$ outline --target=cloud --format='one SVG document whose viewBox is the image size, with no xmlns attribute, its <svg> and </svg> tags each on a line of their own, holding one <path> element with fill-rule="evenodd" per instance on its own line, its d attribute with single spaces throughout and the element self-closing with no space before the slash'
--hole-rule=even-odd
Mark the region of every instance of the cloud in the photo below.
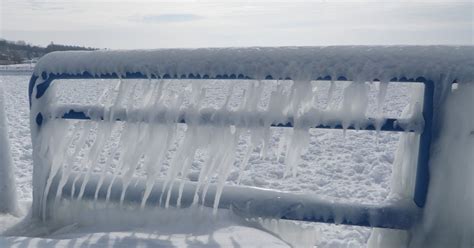
<svg viewBox="0 0 474 248">
<path fill-rule="evenodd" d="M 198 15 L 192 14 L 161 14 L 157 15 L 147 15 L 139 17 L 135 16 L 129 19 L 133 20 L 131 21 L 150 23 L 166 23 L 187 22 L 199 20 L 204 18 L 203 17 Z"/>
<path fill-rule="evenodd" d="M 437 3 L 433 4 L 421 3 L 403 3 L 384 0 L 380 3 L 354 3 L 361 0 L 349 0 L 337 3 L 309 3 L 303 3 L 299 0 L 286 3 L 281 2 L 265 4 L 260 0 L 242 0 L 238 3 L 227 3 L 234 0 L 226 0 L 203 3 L 199 0 L 191 4 L 182 4 L 182 1 L 166 3 L 140 4 L 135 1 L 123 0 L 117 4 L 103 3 L 110 0 L 96 0 L 97 2 L 85 4 L 87 0 L 67 1 L 62 4 L 49 4 L 57 0 L 0 0 L 3 8 L 0 12 L 0 35 L 11 40 L 24 40 L 37 44 L 47 45 L 51 40 L 59 43 L 123 49 L 130 48 L 194 47 L 229 46 L 346 45 L 434 44 L 473 45 L 472 17 L 473 3 Z M 65 7 L 65 10 L 53 10 L 47 11 L 32 8 L 28 2 L 36 2 L 45 7 Z M 145 39 L 137 39 L 137 37 L 148 37 Z"/>
</svg>

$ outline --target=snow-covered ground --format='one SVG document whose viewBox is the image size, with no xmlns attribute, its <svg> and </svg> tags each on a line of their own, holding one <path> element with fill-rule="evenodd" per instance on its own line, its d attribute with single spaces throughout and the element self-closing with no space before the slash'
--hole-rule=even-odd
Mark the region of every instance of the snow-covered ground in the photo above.
<svg viewBox="0 0 474 248">
<path fill-rule="evenodd" d="M 27 75 L 31 74 L 34 69 L 35 65 L 35 64 L 26 63 L 24 64 L 18 64 L 4 65 L 0 65 L 0 71 L 1 75 L 21 75 L 19 74 Z"/>
<path fill-rule="evenodd" d="M 244 185 L 298 192 L 306 192 L 361 203 L 379 203 L 385 200 L 390 190 L 390 177 L 399 135 L 395 133 L 383 133 L 355 131 L 347 131 L 345 135 L 339 130 L 311 130 L 308 150 L 304 152 L 296 177 L 283 178 L 284 168 L 284 161 L 275 154 L 282 134 L 276 130 L 271 139 L 272 153 L 266 158 L 260 158 L 258 147 L 250 156 L 248 168 L 244 172 L 240 183 Z M 139 228 L 128 230 L 122 227 L 108 232 L 79 226 L 70 226 L 38 239 L 11 238 L 1 239 L 0 245 L 16 245 L 20 247 L 29 246 L 69 246 L 73 243 L 80 246 L 86 244 L 94 245 L 113 244 L 118 246 L 141 245 L 145 246 L 162 245 L 239 245 L 244 246 L 261 244 L 267 246 L 286 245 L 273 236 L 254 227 L 255 225 L 238 221 L 230 214 L 222 211 L 220 219 L 204 221 L 199 227 L 189 228 L 189 219 L 181 218 L 179 223 L 168 221 L 169 228 L 154 228 L 154 233 Z M 9 127 L 9 133 L 19 198 L 25 212 L 32 198 L 32 148 L 30 136 L 27 88 L 29 77 L 16 75 L 0 75 L 0 83 L 6 94 L 6 111 Z M 308 236 L 314 236 L 317 247 L 364 247 L 371 232 L 370 228 L 311 223 L 304 225 L 312 230 Z M 60 89 L 63 101 L 78 103 L 89 103 L 95 101 L 105 86 L 112 81 L 97 81 L 83 82 L 67 82 Z M 398 116 L 409 101 L 407 84 L 397 86 L 390 86 L 384 107 L 385 116 Z M 328 83 L 319 83 L 318 104 L 327 104 Z M 222 101 L 223 84 L 213 82 L 210 87 L 216 94 L 215 101 Z M 377 91 L 373 86 L 370 93 L 369 112 L 375 112 Z M 342 82 L 337 88 L 332 104 L 336 104 L 342 99 L 342 88 L 346 85 Z M 236 183 L 238 175 L 237 167 L 229 174 L 229 183 Z M 241 158 L 248 145 L 242 141 L 238 147 L 237 153 Z M 290 224 L 281 224 L 287 227 L 290 234 L 292 229 Z M 191 180 L 197 176 L 196 172 L 187 177 Z M 7 221 L 12 218 L 2 218 Z"/>
</svg>

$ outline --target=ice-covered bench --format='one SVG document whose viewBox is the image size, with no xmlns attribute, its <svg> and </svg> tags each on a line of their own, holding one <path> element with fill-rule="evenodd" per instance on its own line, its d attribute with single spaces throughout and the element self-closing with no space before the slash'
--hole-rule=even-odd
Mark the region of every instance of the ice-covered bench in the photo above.
<svg viewBox="0 0 474 248">
<path fill-rule="evenodd" d="M 145 179 L 127 185 L 124 190 L 123 182 L 111 175 L 104 177 L 92 173 L 86 176 L 72 173 L 62 180 L 61 165 L 50 165 L 54 159 L 44 159 L 45 151 L 41 147 L 47 137 L 42 134 L 45 124 L 59 118 L 102 122 L 107 121 L 150 122 L 142 118 L 141 109 L 128 110 L 115 109 L 113 114 L 102 106 L 50 106 L 54 95 L 49 89 L 53 82 L 60 79 L 213 79 L 293 80 L 306 83 L 312 80 L 396 83 L 424 84 L 422 119 L 381 119 L 345 120 L 336 116 L 328 121 L 318 121 L 308 126 L 315 128 L 355 129 L 418 133 L 420 137 L 415 187 L 413 198 L 415 205 L 389 203 L 382 205 L 346 203 L 329 201 L 312 196 L 251 187 L 210 185 L 202 204 L 210 207 L 231 208 L 245 216 L 321 222 L 399 229 L 410 228 L 424 206 L 428 190 L 430 149 L 437 97 L 436 87 L 446 87 L 457 80 L 473 76 L 468 66 L 462 65 L 469 62 L 470 47 L 417 46 L 403 47 L 303 47 L 257 48 L 193 49 L 177 49 L 122 51 L 57 52 L 46 55 L 37 64 L 29 86 L 32 137 L 34 144 L 33 217 L 48 219 L 58 195 L 62 198 L 79 198 L 83 200 L 117 202 L 151 206 L 164 205 L 162 192 L 168 192 L 170 206 L 180 202 L 180 207 L 187 207 L 193 204 L 197 183 L 186 182 L 181 190 L 175 183 L 170 189 L 159 179 L 150 187 Z M 283 116 L 259 117 L 250 113 L 233 116 L 226 112 L 200 112 L 201 116 L 193 117 L 185 110 L 176 115 L 174 121 L 180 123 L 198 120 L 200 125 L 270 125 L 275 127 L 290 128 L 295 127 L 297 118 L 291 115 Z M 151 122 L 166 122 L 165 112 Z M 318 117 L 310 116 L 300 122 L 309 122 Z M 144 202 L 144 194 L 149 195 Z"/>
</svg>

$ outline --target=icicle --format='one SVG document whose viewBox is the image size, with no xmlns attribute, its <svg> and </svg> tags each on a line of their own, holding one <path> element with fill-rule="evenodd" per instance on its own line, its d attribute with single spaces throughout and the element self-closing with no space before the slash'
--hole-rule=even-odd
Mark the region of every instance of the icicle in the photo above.
<svg viewBox="0 0 474 248">
<path fill-rule="evenodd" d="M 134 144 L 132 143 L 137 134 L 138 130 L 135 124 L 130 122 L 125 122 L 122 134 L 119 142 L 120 146 L 117 148 L 121 149 L 119 160 L 118 164 L 114 171 L 111 182 L 107 190 L 106 200 L 106 204 L 109 203 L 112 186 L 116 179 L 119 173 L 122 172 L 125 162 L 124 164 L 126 158 L 131 155 L 131 149 L 126 149 L 128 144 Z M 117 98 L 118 104 L 126 104 L 126 112 L 133 108 L 133 93 L 136 87 L 136 84 L 132 85 L 125 83 L 121 83 Z M 111 113 L 113 115 L 114 108 Z"/>
<path fill-rule="evenodd" d="M 166 153 L 166 152 L 170 147 L 174 140 L 176 129 L 175 125 L 171 125 L 167 126 L 157 126 L 153 128 L 150 135 L 152 141 L 149 146 L 145 154 L 145 158 L 144 165 L 146 173 L 146 185 L 144 195 L 141 204 L 141 208 L 144 208 L 155 182 L 155 180 L 161 170 L 163 164 L 162 160 Z"/>
<path fill-rule="evenodd" d="M 79 200 L 81 200 L 86 186 L 93 170 L 97 164 L 97 161 L 102 150 L 106 142 L 109 138 L 112 130 L 109 123 L 105 121 L 101 121 L 99 124 L 95 141 L 90 150 L 88 158 L 86 164 L 88 168 L 85 176 L 82 183 L 79 194 L 77 198 Z"/>
<path fill-rule="evenodd" d="M 231 84 L 229 87 L 228 93 L 226 97 L 226 99 L 221 109 L 222 110 L 227 111 L 231 110 L 228 108 L 230 108 L 229 103 L 230 105 L 230 100 L 234 92 L 235 86 L 235 84 Z"/>
<path fill-rule="evenodd" d="M 228 176 L 235 161 L 235 154 L 238 141 L 240 134 L 237 128 L 234 133 L 230 133 L 230 135 L 227 149 L 224 151 L 225 157 L 222 162 L 222 166 L 219 168 L 218 175 L 218 179 L 216 192 L 214 202 L 213 209 L 213 213 L 216 215 L 219 204 L 221 196 L 223 191 L 224 183 L 228 177 Z"/>
<path fill-rule="evenodd" d="M 287 150 L 285 159 L 286 169 L 285 167 L 284 178 L 291 172 L 294 178 L 297 173 L 296 167 L 300 162 L 300 157 L 303 151 L 309 143 L 309 126 L 305 123 L 300 121 L 300 118 L 312 107 L 312 94 L 313 90 L 310 81 L 304 82 L 300 82 L 296 81 L 292 86 L 290 104 L 287 110 L 288 114 L 293 117 L 293 126 L 294 126 L 291 138 L 287 146 Z"/>
<path fill-rule="evenodd" d="M 382 117 L 383 113 L 383 105 L 385 101 L 386 96 L 388 87 L 388 82 L 379 82 L 379 90 L 377 100 L 377 117 Z"/>
<path fill-rule="evenodd" d="M 168 171 L 168 175 L 163 186 L 163 190 L 165 190 L 168 186 L 168 191 L 166 196 L 165 207 L 166 208 L 170 207 L 169 206 L 170 201 L 171 197 L 171 191 L 173 188 L 174 183 L 180 172 L 183 174 L 188 172 L 187 171 L 189 167 L 190 167 L 196 153 L 197 147 L 193 146 L 189 146 L 186 148 L 191 149 L 184 152 L 186 150 L 183 150 L 184 156 L 173 161 Z M 179 191 L 179 195 L 183 194 Z M 188 141 L 190 143 L 194 141 Z M 177 161 L 181 161 L 181 163 L 179 162 Z M 163 197 L 163 192 L 162 195 Z"/>
<path fill-rule="evenodd" d="M 127 154 L 126 159 L 127 157 L 125 164 L 129 165 L 122 170 L 122 190 L 120 200 L 120 205 L 122 205 L 124 200 L 125 194 L 139 163 L 140 158 L 146 154 L 150 154 L 146 150 L 146 148 L 150 143 L 153 137 L 149 135 L 153 125 L 157 125 L 153 121 L 154 118 L 150 118 L 150 116 L 154 116 L 157 114 L 147 112 L 147 116 L 141 116 L 137 119 L 141 120 L 145 120 L 149 118 L 147 123 L 139 122 L 135 124 L 138 131 L 136 138 L 133 142 L 135 142 L 134 148 L 129 148 L 128 151 L 131 151 L 131 154 Z M 155 99 L 152 98 L 153 92 L 149 90 L 149 87 L 146 88 L 145 96 L 140 104 L 139 103 L 140 108 L 146 109 L 147 106 L 151 106 L 155 103 Z M 151 111 L 156 111 L 156 108 L 150 108 Z M 180 105 L 175 100 L 174 102 L 175 105 Z"/>
<path fill-rule="evenodd" d="M 126 88 L 124 89 L 123 81 L 120 79 L 116 84 L 113 90 L 113 92 L 109 98 L 109 100 L 114 100 L 114 103 L 111 105 L 104 105 L 105 111 L 104 115 L 112 124 L 108 127 L 111 129 L 107 132 L 111 132 L 106 136 L 110 137 L 114 129 L 117 125 L 114 123 L 115 117 L 115 112 L 120 106 L 124 100 L 124 92 Z M 106 160 L 101 169 L 102 172 L 99 178 L 98 184 L 97 184 L 94 196 L 95 202 L 97 201 L 99 190 L 101 189 L 104 179 L 106 175 L 106 171 L 112 164 L 115 155 L 120 146 L 120 143 L 118 143 L 114 150 L 112 147 Z"/>
<path fill-rule="evenodd" d="M 79 124 L 76 128 L 72 137 L 79 136 L 74 146 L 74 151 L 72 155 L 68 155 L 65 164 L 66 165 L 61 172 L 62 172 L 61 177 L 56 194 L 55 203 L 57 203 L 61 197 L 63 189 L 65 185 L 71 174 L 74 163 L 75 158 L 77 158 L 80 152 L 83 148 L 88 137 L 89 137 L 91 130 L 92 125 L 87 125 L 86 122 L 79 122 Z M 72 146 L 72 139 L 69 147 Z"/>
<path fill-rule="evenodd" d="M 349 127 L 353 125 L 355 129 L 359 129 L 365 125 L 367 121 L 366 113 L 368 105 L 369 86 L 362 82 L 352 82 L 344 89 L 343 100 L 342 105 L 340 109 L 340 115 L 342 120 L 342 124 L 344 131 Z"/>
<path fill-rule="evenodd" d="M 283 128 L 283 132 L 280 137 L 276 154 L 277 156 L 277 162 L 279 162 L 285 147 L 286 144 L 287 146 L 288 141 L 291 136 L 292 132 L 292 129 L 288 128 L 285 128 L 284 130 Z"/>
<path fill-rule="evenodd" d="M 289 143 L 288 144 L 285 160 L 286 167 L 284 175 L 285 178 L 291 171 L 293 177 L 295 177 L 297 172 L 296 169 L 301 160 L 301 155 L 304 148 L 306 148 L 309 143 L 309 138 L 308 129 L 295 128 L 292 135 Z"/>
<path fill-rule="evenodd" d="M 99 190 L 100 190 L 103 184 L 103 182 L 106 176 L 107 172 L 106 168 L 110 168 L 112 164 L 114 159 L 114 155 L 115 155 L 120 145 L 118 143 L 117 146 L 115 148 L 111 148 L 111 150 L 110 150 L 105 163 L 103 164 L 102 168 L 102 172 L 99 178 L 98 184 L 97 184 L 94 196 L 95 202 L 97 201 L 98 197 Z M 113 129 L 115 126 L 114 124 L 114 126 Z"/>
<path fill-rule="evenodd" d="M 91 146 L 89 146 L 88 142 L 90 137 L 91 138 L 89 134 L 93 134 L 92 130 L 97 128 L 98 124 L 94 123 L 89 125 L 88 135 L 84 136 L 84 142 L 80 147 L 76 147 L 76 149 L 80 149 L 75 151 L 79 152 L 76 154 L 79 155 L 81 151 L 83 152 L 83 156 L 79 159 L 79 163 L 77 164 L 81 165 L 86 164 L 88 156 L 90 152 Z M 70 197 L 71 195 L 71 201 L 74 197 L 76 184 L 82 175 L 82 173 L 77 173 L 72 183 L 71 192 Z M 79 168 L 80 171 L 83 168 Z"/>
<path fill-rule="evenodd" d="M 233 156 L 229 154 L 229 149 L 231 149 L 233 145 L 233 141 L 231 132 L 230 127 L 218 127 L 217 133 L 219 134 L 212 137 L 211 145 L 209 151 L 211 159 L 212 158 L 209 164 L 210 166 L 203 170 L 204 174 L 201 181 L 204 186 L 202 192 L 202 204 L 205 204 L 205 199 L 211 178 L 215 174 L 223 177 L 225 176 L 224 181 L 227 177 L 224 175 L 220 175 L 218 172 L 221 167 L 226 167 L 230 165 L 226 164 L 227 156 Z M 225 169 L 221 171 L 225 173 Z"/>
<path fill-rule="evenodd" d="M 185 176 L 187 175 L 192 163 L 192 161 L 190 158 L 190 157 L 194 157 L 196 153 L 196 150 L 192 150 L 189 157 L 184 161 L 184 165 L 180 173 L 181 177 L 181 181 L 179 186 L 179 190 L 178 194 L 177 203 L 176 203 L 178 208 L 181 206 L 182 196 L 184 188 L 185 180 Z"/>
<path fill-rule="evenodd" d="M 151 142 L 148 147 L 145 153 L 145 158 L 144 165 L 147 177 L 146 180 L 146 186 L 144 195 L 142 199 L 141 206 L 143 209 L 154 185 L 155 179 L 158 175 L 163 165 L 162 161 L 167 151 L 170 147 L 174 141 L 176 134 L 176 124 L 170 124 L 166 126 L 161 125 L 157 125 L 152 128 L 150 132 Z"/>
<path fill-rule="evenodd" d="M 208 174 L 211 169 L 214 165 L 215 158 L 219 154 L 211 153 L 213 149 L 209 147 L 203 147 L 209 149 L 209 155 L 200 171 L 196 187 L 193 200 L 193 205 L 196 205 L 199 201 L 199 191 L 201 190 L 201 186 L 206 182 L 203 181 L 207 180 Z M 202 139 L 198 142 L 201 144 L 205 144 L 210 146 L 213 145 L 211 140 L 211 136 L 218 137 L 222 138 L 220 128 L 212 128 L 205 126 L 200 127 L 201 137 Z"/>
<path fill-rule="evenodd" d="M 230 152 L 229 150 L 235 150 L 234 140 L 235 136 L 233 136 L 231 126 L 228 125 L 217 120 L 216 126 L 212 127 L 206 126 L 200 128 L 200 130 L 203 134 L 205 138 L 199 142 L 207 151 L 209 155 L 200 172 L 193 200 L 194 205 L 201 201 L 204 205 L 210 181 L 215 174 L 217 174 L 219 180 L 223 180 L 225 181 L 235 158 L 235 152 Z M 229 106 L 228 105 L 230 97 L 232 93 L 232 89 L 231 89 L 224 104 L 220 110 L 227 111 Z M 259 99 L 252 98 L 253 104 L 257 104 Z M 218 204 L 220 197 L 214 199 L 215 204 Z M 222 189 L 218 188 L 217 190 L 222 193 Z M 202 188 L 202 192 L 200 195 L 199 193 Z M 259 85 L 255 85 L 254 86 L 259 87 Z M 204 139 L 207 142 L 203 142 Z"/>
<path fill-rule="evenodd" d="M 283 123 L 288 121 L 281 117 L 284 116 L 283 110 L 286 103 L 287 97 L 283 91 L 283 87 L 278 81 L 276 90 L 271 92 L 269 101 L 267 109 L 265 110 L 265 114 L 266 118 L 264 120 L 262 133 L 262 139 L 263 143 L 261 152 L 260 157 L 264 159 L 267 158 L 268 152 L 270 148 L 270 140 L 272 135 L 271 128 L 271 124 Z"/>
<path fill-rule="evenodd" d="M 247 166 L 252 150 L 253 152 L 253 147 L 252 145 L 248 145 L 244 156 L 241 162 L 239 167 L 239 171 L 237 180 L 237 184 L 240 184 L 243 174 L 243 172 Z M 241 130 L 239 129 L 238 129 L 239 131 Z"/>
<path fill-rule="evenodd" d="M 288 113 L 284 110 L 289 104 L 290 96 L 286 93 L 284 91 L 283 85 L 278 82 L 277 89 L 272 94 L 269 103 L 268 112 L 268 116 L 271 120 L 284 123 L 288 121 Z M 282 155 L 283 150 L 292 132 L 292 129 L 288 128 L 283 129 L 278 143 L 278 147 L 276 153 L 276 157 L 278 163 Z M 277 119 L 281 117 L 283 119 Z"/>
<path fill-rule="evenodd" d="M 122 165 L 121 166 L 121 175 L 122 187 L 120 201 L 120 205 L 124 204 L 123 203 L 126 191 L 131 181 L 133 175 L 138 165 L 139 160 L 143 153 L 143 149 L 142 149 L 145 137 L 148 137 L 144 131 L 143 123 L 133 123 L 131 127 L 133 131 L 133 139 L 127 144 L 134 144 L 133 149 L 131 146 L 126 150 Z"/>
<path fill-rule="evenodd" d="M 126 87 L 122 80 L 118 80 L 118 81 L 113 89 L 107 89 L 104 93 L 101 98 L 105 98 L 107 95 L 104 105 L 105 112 L 104 113 L 105 120 L 99 121 L 96 139 L 91 149 L 93 151 L 87 156 L 86 165 L 88 165 L 88 169 L 85 176 L 77 199 L 80 200 L 82 197 L 86 186 L 92 172 L 98 163 L 99 156 L 105 145 L 111 136 L 115 126 L 115 111 L 125 100 L 124 98 L 129 96 L 125 95 L 129 88 L 130 87 Z M 103 183 L 104 178 L 106 174 L 106 169 L 111 163 L 114 153 L 112 152 L 107 159 L 105 164 L 101 168 L 102 172 L 95 190 L 94 198 L 97 199 L 99 191 Z"/>
<path fill-rule="evenodd" d="M 318 94 L 317 96 L 318 89 L 315 85 L 312 90 L 312 97 L 311 101 L 310 108 L 318 109 Z"/>
<path fill-rule="evenodd" d="M 171 191 L 175 180 L 179 172 L 187 171 L 187 169 L 193 161 L 196 151 L 198 148 L 200 135 L 207 135 L 196 130 L 199 124 L 199 112 L 198 107 L 206 96 L 206 92 L 201 81 L 191 84 L 192 92 L 191 104 L 187 113 L 186 112 L 188 129 L 185 133 L 184 142 L 173 158 L 167 173 L 167 176 L 163 183 L 161 196 L 159 203 L 161 206 L 163 198 L 166 189 L 168 189 L 165 201 L 165 207 L 169 207 L 169 202 L 171 195 Z M 183 194 L 180 190 L 179 195 Z"/>
<path fill-rule="evenodd" d="M 377 98 L 377 108 L 375 124 L 376 132 L 376 143 L 378 148 L 379 140 L 379 134 L 382 127 L 385 121 L 384 117 L 383 116 L 383 105 L 385 101 L 386 95 L 387 94 L 388 82 L 382 81 L 378 83 L 379 88 Z"/>
<path fill-rule="evenodd" d="M 233 166 L 233 162 L 235 159 L 235 151 L 231 153 L 224 151 L 224 153 L 229 161 L 222 161 L 224 167 L 227 166 L 229 170 L 221 169 L 222 172 L 218 173 L 219 175 L 219 180 L 225 180 L 227 177 L 231 167 L 230 162 Z M 223 111 L 229 111 L 230 106 L 229 105 L 232 94 L 236 85 L 232 84 L 229 89 L 226 99 L 220 110 Z M 183 167 L 181 171 L 181 176 L 183 177 L 187 174 L 192 161 L 188 159 L 185 162 Z M 182 180 L 179 187 L 179 193 L 177 202 L 177 206 L 180 207 L 181 205 L 182 192 L 184 187 L 184 180 Z M 220 187 L 218 187 L 216 196 L 215 201 L 218 204 L 222 190 Z M 192 152 L 192 157 L 194 157 L 196 150 L 195 148 Z M 206 190 L 207 192 L 207 186 L 203 194 L 203 202 Z M 221 125 L 224 123 L 220 123 L 217 119 L 217 125 Z M 226 147 L 227 144 L 221 144 L 221 147 Z M 236 134 L 238 139 L 239 135 L 238 133 L 234 133 Z M 219 142 L 219 138 L 214 142 Z M 222 140 L 227 141 L 227 137 Z M 198 130 L 194 129 L 194 131 L 195 132 Z M 229 157 L 234 157 L 232 158 Z"/>
<path fill-rule="evenodd" d="M 244 93 L 244 98 L 237 112 L 241 112 L 243 111 L 248 113 L 257 112 L 258 110 L 258 104 L 260 100 L 263 89 L 263 86 L 260 81 L 257 81 L 252 83 L 250 82 L 247 89 Z M 246 169 L 250 156 L 253 151 L 261 142 L 263 140 L 265 129 L 264 127 L 250 127 L 237 127 L 237 129 L 242 128 L 248 132 L 250 141 L 247 147 L 247 150 L 245 154 L 243 159 L 240 164 L 239 174 L 237 182 L 240 183 L 243 171 Z"/>
<path fill-rule="evenodd" d="M 335 82 L 332 80 L 331 79 L 330 86 L 328 92 L 328 97 L 327 102 L 326 109 L 329 110 L 332 108 L 332 104 L 331 103 L 334 93 L 335 86 Z"/>
<path fill-rule="evenodd" d="M 197 138 L 197 132 L 198 132 L 197 128 L 193 127 L 193 128 L 188 127 L 190 132 L 186 134 L 186 137 L 184 141 L 184 146 L 185 144 L 186 148 L 180 151 L 186 155 L 178 156 L 182 158 L 182 161 L 181 159 L 183 165 L 181 170 L 180 173 L 183 180 L 180 183 L 178 196 L 177 203 L 177 207 L 181 206 L 182 193 L 183 193 L 185 181 L 184 180 L 185 176 L 187 175 L 192 163 L 193 159 L 195 156 L 197 150 L 197 146 L 193 145 L 192 144 L 193 141 L 186 139 L 190 139 Z"/>
<path fill-rule="evenodd" d="M 47 179 L 45 188 L 43 193 L 42 210 L 42 217 L 44 221 L 46 217 L 46 206 L 50 188 L 53 180 L 56 175 L 61 168 L 66 154 L 68 146 L 65 144 L 69 144 L 72 137 L 68 132 L 67 122 L 63 120 L 53 120 L 44 125 L 42 132 L 51 136 L 48 143 L 47 148 L 48 146 L 47 152 L 45 155 L 50 158 L 50 171 Z"/>
<path fill-rule="evenodd" d="M 254 111 L 258 109 L 258 105 L 262 94 L 263 88 L 263 83 L 260 81 L 256 81 L 252 83 L 249 83 L 248 90 L 246 91 L 245 98 L 243 105 L 244 109 L 248 111 Z"/>
</svg>

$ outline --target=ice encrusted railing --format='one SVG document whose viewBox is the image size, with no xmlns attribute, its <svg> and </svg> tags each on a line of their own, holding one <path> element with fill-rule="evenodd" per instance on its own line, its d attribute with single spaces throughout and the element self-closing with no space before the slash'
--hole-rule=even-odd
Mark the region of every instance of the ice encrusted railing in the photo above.
<svg viewBox="0 0 474 248">
<path fill-rule="evenodd" d="M 411 227 L 420 209 L 402 204 L 372 205 L 335 202 L 312 196 L 239 186 L 224 186 L 223 182 L 233 161 L 232 152 L 241 127 L 251 132 L 256 128 L 282 127 L 296 128 L 292 139 L 305 139 L 307 132 L 297 131 L 314 128 L 363 129 L 367 130 L 420 132 L 420 142 L 413 202 L 420 208 L 424 207 L 429 177 L 428 165 L 432 126 L 435 80 L 452 81 L 471 76 L 472 72 L 460 65 L 468 60 L 470 48 L 438 47 L 315 47 L 303 48 L 194 49 L 190 50 L 117 51 L 75 52 L 52 53 L 41 59 L 31 80 L 29 92 L 31 108 L 32 137 L 34 144 L 34 179 L 33 216 L 47 219 L 53 204 L 64 198 L 136 204 L 143 206 L 186 207 L 199 204 L 216 208 L 230 208 L 245 216 L 323 222 L 378 227 L 405 229 Z M 295 80 L 288 96 L 277 90 L 273 92 L 269 111 L 264 113 L 256 111 L 255 104 L 259 97 L 260 87 L 250 84 L 241 107 L 236 112 L 225 109 L 197 109 L 192 103 L 190 108 L 174 108 L 180 101 L 178 96 L 168 108 L 160 105 L 162 81 L 148 89 L 140 106 L 119 106 L 113 102 L 106 106 L 53 106 L 54 92 L 50 87 L 53 81 L 59 79 L 98 79 L 146 79 L 264 79 Z M 383 90 L 389 82 L 424 83 L 424 93 L 421 116 L 403 120 L 378 118 L 367 119 L 364 114 L 364 82 L 379 81 Z M 154 162 L 163 155 L 163 151 L 177 123 L 187 123 L 188 127 L 185 141 L 199 138 L 200 126 L 211 126 L 215 128 L 207 131 L 208 137 L 217 136 L 224 140 L 222 144 L 209 148 L 212 160 L 201 171 L 198 182 L 174 183 L 178 174 L 185 174 L 197 147 L 191 145 L 185 146 L 178 155 L 187 155 L 182 159 L 177 158 L 171 168 L 170 177 L 158 179 Z M 98 121 L 96 142 L 92 145 L 89 157 L 85 162 L 86 171 L 75 175 L 66 155 L 67 144 L 59 139 L 70 134 L 57 118 Z M 346 111 L 336 112 L 306 109 L 304 103 L 312 93 L 308 82 L 312 80 L 353 80 L 347 91 L 348 97 L 360 97 L 359 102 L 346 101 L 342 104 Z M 122 135 L 132 149 L 123 150 L 118 167 L 110 174 L 95 174 L 97 156 L 104 145 L 100 141 L 112 135 L 106 122 L 124 121 L 135 128 L 126 128 Z M 140 123 L 159 123 L 167 125 L 147 125 L 150 130 L 163 129 L 148 137 L 148 142 L 139 142 L 131 137 L 147 134 L 140 132 Z M 148 170 L 144 180 L 132 180 L 140 155 L 145 157 L 144 167 Z M 295 159 L 299 154 L 288 151 L 288 173 L 294 173 Z M 192 88 L 194 103 L 200 102 L 201 87 L 195 82 Z M 127 94 L 128 83 L 120 82 L 116 100 Z M 221 175 L 216 184 L 209 184 L 209 172 Z M 77 142 L 86 142 L 83 134 Z"/>
</svg>

